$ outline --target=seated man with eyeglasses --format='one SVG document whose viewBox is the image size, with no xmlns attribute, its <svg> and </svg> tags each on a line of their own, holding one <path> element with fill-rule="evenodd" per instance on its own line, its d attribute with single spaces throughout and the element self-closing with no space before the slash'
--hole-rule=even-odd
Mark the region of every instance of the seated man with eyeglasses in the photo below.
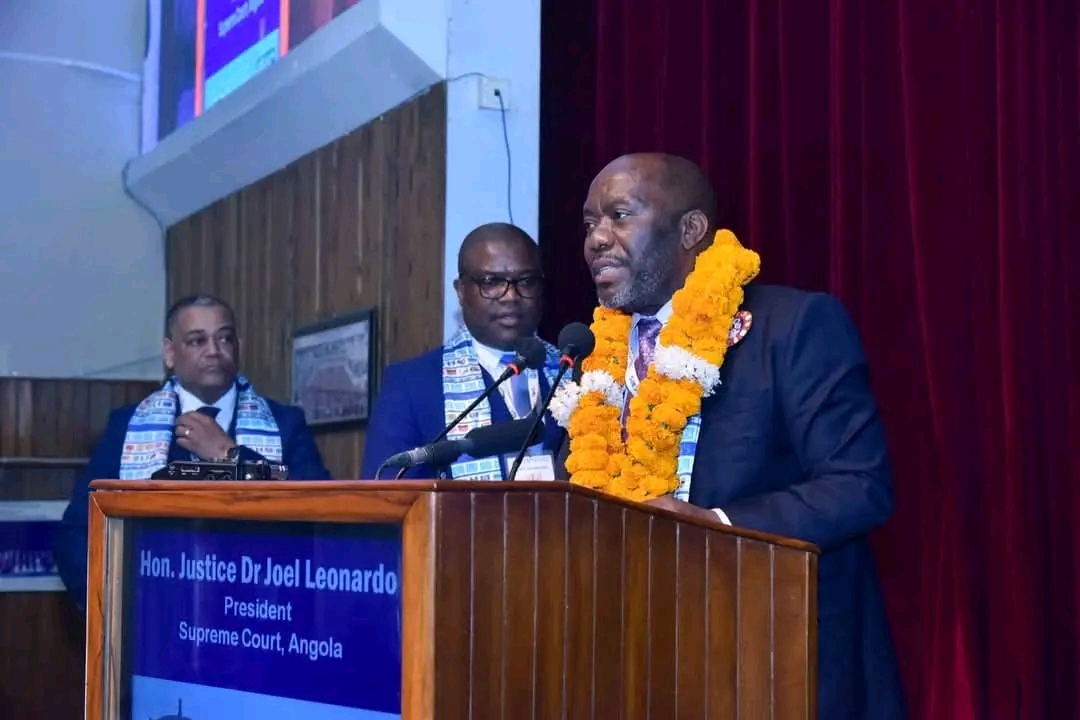
<svg viewBox="0 0 1080 720">
<path fill-rule="evenodd" d="M 443 346 L 413 359 L 389 365 L 384 369 L 380 392 L 371 410 L 361 476 L 372 480 L 380 466 L 389 456 L 433 441 L 444 428 L 503 373 L 521 339 L 535 335 L 541 316 L 544 286 L 539 249 L 535 241 L 519 227 L 503 223 L 491 223 L 476 228 L 465 237 L 458 255 L 458 276 L 454 283 L 465 326 Z M 546 393 L 558 369 L 558 350 L 546 342 L 547 358 L 543 373 L 531 369 L 505 382 L 446 436 L 452 440 L 463 436 L 471 429 L 527 416 Z M 502 480 L 514 460 L 510 458 L 460 458 L 446 469 L 418 465 L 410 469 L 404 478 L 448 478 L 470 480 Z M 546 418 L 542 440 L 519 468 L 516 479 L 554 479 L 553 449 L 559 447 L 564 433 L 550 418 Z"/>
</svg>

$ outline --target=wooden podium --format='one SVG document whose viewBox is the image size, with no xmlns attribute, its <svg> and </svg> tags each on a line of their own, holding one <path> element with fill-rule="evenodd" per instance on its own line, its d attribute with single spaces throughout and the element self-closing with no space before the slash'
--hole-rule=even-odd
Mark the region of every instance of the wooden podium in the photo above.
<svg viewBox="0 0 1080 720">
<path fill-rule="evenodd" d="M 125 526 L 142 518 L 212 518 L 231 522 L 390 523 L 401 525 L 401 717 L 407 720 L 491 719 L 728 718 L 816 718 L 816 619 L 817 548 L 809 544 L 686 519 L 561 482 L 470 483 L 458 482 L 146 482 L 96 481 L 90 501 L 86 719 L 121 719 L 130 680 L 125 677 L 125 602 Z"/>
</svg>

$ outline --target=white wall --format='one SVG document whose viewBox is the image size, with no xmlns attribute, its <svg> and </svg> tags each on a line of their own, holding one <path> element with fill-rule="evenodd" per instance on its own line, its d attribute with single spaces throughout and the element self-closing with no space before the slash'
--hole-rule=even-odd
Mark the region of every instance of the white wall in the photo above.
<svg viewBox="0 0 1080 720">
<path fill-rule="evenodd" d="M 459 329 L 458 302 L 451 283 L 457 274 L 457 254 L 464 236 L 476 226 L 493 221 L 510 221 L 510 209 L 515 223 L 536 239 L 538 231 L 540 27 L 540 0 L 450 0 L 447 74 L 452 80 L 448 86 L 446 243 L 445 248 L 445 291 L 444 332 L 447 338 Z M 508 205 L 506 145 L 499 111 L 479 108 L 479 79 L 469 73 L 480 73 L 509 81 L 510 106 L 506 114 L 510 151 L 511 191 Z"/>
<path fill-rule="evenodd" d="M 158 225 L 124 194 L 120 180 L 122 167 L 139 149 L 139 83 L 144 37 L 144 3 L 140 0 L 88 2 L 37 1 L 0 3 L 0 325 L 0 374 L 69 377 L 105 370 L 102 376 L 160 377 L 159 352 L 165 296 L 164 247 Z"/>
</svg>

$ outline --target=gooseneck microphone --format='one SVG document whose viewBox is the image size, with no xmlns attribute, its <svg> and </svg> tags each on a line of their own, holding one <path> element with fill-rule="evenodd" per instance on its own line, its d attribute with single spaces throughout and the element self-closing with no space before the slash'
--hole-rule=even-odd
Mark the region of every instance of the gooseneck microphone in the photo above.
<svg viewBox="0 0 1080 720">
<path fill-rule="evenodd" d="M 558 345 L 560 352 L 559 370 L 540 407 L 535 412 L 535 416 L 532 421 L 532 429 L 521 447 L 505 480 L 513 481 L 533 439 L 542 425 L 544 416 L 558 387 L 567 371 L 580 367 L 579 363 L 591 354 L 595 346 L 595 336 L 588 326 L 578 321 L 564 327 L 558 336 Z"/>
<path fill-rule="evenodd" d="M 432 442 L 432 444 L 441 440 L 483 401 L 487 398 L 502 384 L 511 378 L 528 369 L 540 370 L 546 361 L 546 351 L 542 342 L 537 337 L 527 337 L 518 342 L 514 359 L 484 392 L 465 408 L 458 416 L 454 418 Z"/>
<path fill-rule="evenodd" d="M 399 467 L 407 469 L 416 465 L 426 464 L 435 466 L 448 464 L 460 456 L 466 454 L 476 458 L 489 457 L 508 453 L 520 446 L 522 442 L 528 443 L 529 433 L 533 430 L 530 418 L 516 420 L 475 428 L 463 437 L 455 440 L 441 440 L 393 455 L 385 461 L 376 473 L 376 480 L 385 467 Z"/>
<path fill-rule="evenodd" d="M 443 440 L 453 428 L 459 424 L 482 402 L 487 398 L 502 384 L 511 378 L 528 369 L 540 370 L 546 361 L 546 350 L 542 342 L 537 337 L 526 337 L 519 341 L 516 348 L 514 358 L 499 377 L 494 379 L 493 384 L 488 387 L 443 429 L 441 433 L 430 442 L 427 446 L 433 445 Z M 392 465 L 401 468 L 394 479 L 400 479 L 412 465 Z M 374 479 L 378 479 L 382 471 L 389 466 L 388 461 L 383 463 L 375 475 Z M 445 461 L 437 464 L 445 464 L 450 461 Z"/>
</svg>

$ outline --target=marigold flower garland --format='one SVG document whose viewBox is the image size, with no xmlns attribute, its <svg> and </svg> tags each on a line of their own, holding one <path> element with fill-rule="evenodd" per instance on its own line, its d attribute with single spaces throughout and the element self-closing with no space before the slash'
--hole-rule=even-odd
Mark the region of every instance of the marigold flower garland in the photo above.
<svg viewBox="0 0 1080 720">
<path fill-rule="evenodd" d="M 566 464 L 572 482 L 628 499 L 645 500 L 669 494 L 678 487 L 678 466 L 681 438 L 689 420 L 700 412 L 702 398 L 712 395 L 719 384 L 719 371 L 727 351 L 729 331 L 744 297 L 743 287 L 758 274 L 760 256 L 742 246 L 731 231 L 717 231 L 712 246 L 700 254 L 684 286 L 672 298 L 673 315 L 660 333 L 651 366 L 630 403 L 626 443 L 622 439 L 621 411 L 628 358 L 632 315 L 598 306 L 591 327 L 597 341 L 593 352 L 582 364 L 582 382 L 562 384 L 552 402 L 551 411 L 558 423 L 569 430 L 570 451 Z"/>
</svg>

